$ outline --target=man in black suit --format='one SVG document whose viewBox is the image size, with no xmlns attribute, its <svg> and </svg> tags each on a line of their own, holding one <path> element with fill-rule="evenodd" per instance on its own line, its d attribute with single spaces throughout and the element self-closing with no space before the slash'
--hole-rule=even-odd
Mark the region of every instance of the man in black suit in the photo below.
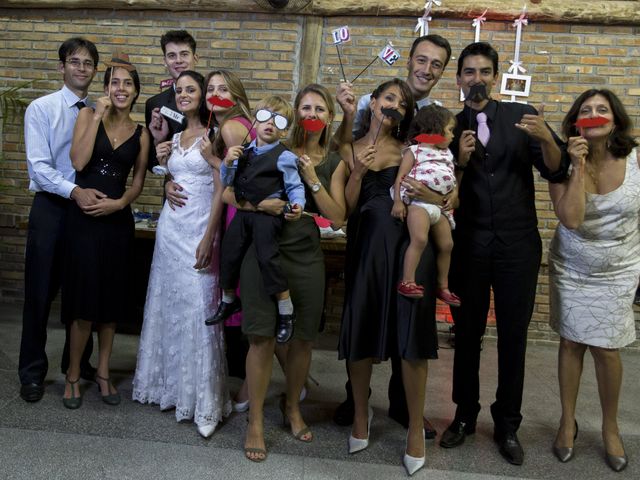
<svg viewBox="0 0 640 480">
<path fill-rule="evenodd" d="M 460 206 L 455 211 L 456 226 L 452 259 L 450 283 L 463 301 L 456 317 L 456 344 L 453 372 L 453 400 L 457 406 L 454 419 L 441 438 L 440 445 L 446 448 L 453 448 L 462 444 L 466 436 L 475 432 L 479 410 L 479 372 L 481 340 L 485 330 L 491 290 L 494 294 L 498 343 L 498 386 L 491 412 L 494 423 L 494 439 L 502 456 L 511 464 L 523 464 L 524 452 L 516 434 L 522 419 L 521 408 L 524 379 L 527 333 L 535 302 L 536 287 L 542 249 L 537 223 L 533 166 L 539 171 L 542 177 L 552 182 L 562 181 L 566 177 L 568 162 L 560 147 L 561 141 L 546 125 L 542 114 L 529 105 L 499 102 L 491 99 L 490 94 L 498 79 L 498 54 L 489 43 L 479 42 L 467 46 L 458 57 L 457 82 L 466 97 L 464 110 L 458 114 L 451 149 L 457 159 L 457 169 L 464 172 L 459 191 Z"/>
<path fill-rule="evenodd" d="M 174 134 L 183 130 L 185 126 L 182 122 L 183 116 L 176 107 L 174 85 L 172 84 L 169 88 L 148 99 L 145 104 L 145 122 L 154 140 L 154 145 L 149 152 L 148 169 L 158 165 L 155 146 L 172 138 Z M 174 82 L 182 71 L 194 70 L 198 60 L 196 52 L 196 41 L 186 30 L 173 30 L 165 33 L 161 38 L 164 65 Z M 173 182 L 169 181 L 165 188 L 167 197 L 172 205 L 182 205 L 184 197 L 179 192 L 183 189 Z"/>
</svg>

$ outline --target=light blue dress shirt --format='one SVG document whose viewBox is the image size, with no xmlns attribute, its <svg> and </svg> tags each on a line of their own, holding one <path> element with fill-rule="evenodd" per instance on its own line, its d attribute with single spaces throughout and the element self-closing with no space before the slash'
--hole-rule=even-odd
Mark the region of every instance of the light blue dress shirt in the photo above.
<svg viewBox="0 0 640 480">
<path fill-rule="evenodd" d="M 303 210 L 306 202 L 304 186 L 302 183 L 297 166 L 297 158 L 295 154 L 289 150 L 285 150 L 280 155 L 277 161 L 277 168 L 283 175 L 285 190 L 288 199 L 291 204 L 299 204 Z M 221 166 L 220 173 L 221 181 L 224 186 L 233 186 L 238 161 L 236 159 L 231 167 L 227 167 L 223 162 Z M 253 149 L 256 156 L 268 152 L 280 143 L 279 141 L 261 146 L 256 146 L 256 140 L 253 140 L 247 148 L 246 151 Z M 267 198 L 279 198 L 282 192 L 275 192 Z"/>
<path fill-rule="evenodd" d="M 65 198 L 70 198 L 71 192 L 77 186 L 74 182 L 76 173 L 69 157 L 74 127 L 79 111 L 75 104 L 79 101 L 87 102 L 87 98 L 80 99 L 65 85 L 61 90 L 39 98 L 30 103 L 25 112 L 25 144 L 28 172 L 30 180 L 29 189 L 35 192 L 43 191 L 55 194 Z"/>
</svg>

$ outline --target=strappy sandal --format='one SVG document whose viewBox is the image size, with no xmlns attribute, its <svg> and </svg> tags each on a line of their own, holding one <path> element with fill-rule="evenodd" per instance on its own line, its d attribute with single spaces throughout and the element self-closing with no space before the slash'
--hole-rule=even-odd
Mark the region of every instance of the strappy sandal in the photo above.
<svg viewBox="0 0 640 480">
<path fill-rule="evenodd" d="M 307 443 L 311 443 L 313 439 L 313 435 L 310 428 L 306 426 L 297 432 L 291 431 L 292 436 L 297 440 Z M 286 411 L 286 395 L 282 394 L 280 398 L 279 406 L 282 416 L 283 425 L 285 428 L 288 420 L 289 420 Z M 307 434 L 310 437 L 304 438 Z"/>
<path fill-rule="evenodd" d="M 96 374 L 96 383 L 98 384 L 98 388 L 101 394 L 102 401 L 108 405 L 115 406 L 121 403 L 121 395 L 117 392 L 113 394 L 110 393 L 112 387 L 114 388 L 109 378 L 102 377 Z M 109 393 L 106 395 L 102 395 L 102 391 L 100 387 L 99 379 L 107 383 L 107 388 Z"/>
<path fill-rule="evenodd" d="M 74 381 L 69 380 L 68 377 L 65 377 L 65 382 L 71 386 L 71 397 L 66 399 L 63 395 L 62 401 L 64 406 L 68 409 L 78 409 L 82 404 L 82 396 L 80 395 L 76 397 L 74 394 L 74 386 L 79 383 L 80 378 Z"/>
<path fill-rule="evenodd" d="M 406 297 L 411 298 L 423 298 L 424 294 L 424 287 L 418 285 L 414 282 L 408 282 L 400 281 L 397 288 L 398 293 Z"/>
</svg>

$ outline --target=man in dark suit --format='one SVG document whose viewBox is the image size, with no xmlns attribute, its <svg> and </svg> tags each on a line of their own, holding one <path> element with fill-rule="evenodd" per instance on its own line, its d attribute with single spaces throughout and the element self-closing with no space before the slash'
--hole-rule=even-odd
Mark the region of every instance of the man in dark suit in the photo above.
<svg viewBox="0 0 640 480">
<path fill-rule="evenodd" d="M 145 104 L 145 122 L 154 140 L 154 144 L 149 152 L 148 169 L 158 165 L 155 146 L 172 138 L 175 133 L 182 131 L 185 127 L 182 121 L 184 116 L 176 108 L 174 83 L 181 72 L 188 70 L 194 70 L 198 60 L 196 52 L 196 41 L 186 30 L 173 30 L 165 33 L 161 38 L 161 44 L 164 64 L 171 77 L 169 88 L 148 99 Z M 170 180 L 165 187 L 166 195 L 172 205 L 182 205 L 184 198 L 179 192 L 183 189 Z"/>
<path fill-rule="evenodd" d="M 521 408 L 524 379 L 527 333 L 535 302 L 536 287 L 542 249 L 537 223 L 533 166 L 539 171 L 542 177 L 552 182 L 563 181 L 569 165 L 560 148 L 560 141 L 544 122 L 543 114 L 529 105 L 499 102 L 491 99 L 490 94 L 498 79 L 498 54 L 489 43 L 478 42 L 467 46 L 458 57 L 457 81 L 466 98 L 464 110 L 458 114 L 451 149 L 457 159 L 457 169 L 464 172 L 459 191 L 460 206 L 455 211 L 456 225 L 450 282 L 463 301 L 456 317 L 456 344 L 453 373 L 453 400 L 457 406 L 454 419 L 441 438 L 440 445 L 446 448 L 453 448 L 462 444 L 466 436 L 475 432 L 479 410 L 479 373 L 481 342 L 486 326 L 491 290 L 494 294 L 498 343 L 498 386 L 491 412 L 494 423 L 494 439 L 502 456 L 511 464 L 522 465 L 524 452 L 516 434 L 522 419 Z"/>
</svg>

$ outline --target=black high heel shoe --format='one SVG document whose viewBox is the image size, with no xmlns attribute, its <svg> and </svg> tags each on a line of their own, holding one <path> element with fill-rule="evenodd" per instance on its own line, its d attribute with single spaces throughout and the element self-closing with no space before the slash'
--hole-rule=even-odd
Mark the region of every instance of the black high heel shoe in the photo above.
<svg viewBox="0 0 640 480">
<path fill-rule="evenodd" d="M 554 444 L 553 447 L 553 452 L 560 462 L 565 463 L 571 460 L 574 456 L 574 447 L 559 447 Z M 574 442 L 577 438 L 578 434 L 578 427 L 577 420 L 575 420 L 575 433 L 573 438 Z"/>
<path fill-rule="evenodd" d="M 308 426 L 306 426 L 299 431 L 294 433 L 292 429 L 291 432 L 292 436 L 297 440 L 307 443 L 312 442 L 313 438 L 312 432 Z M 286 396 L 284 393 L 280 396 L 279 407 L 282 414 L 282 419 L 283 427 L 287 426 L 288 417 L 286 413 Z"/>
<path fill-rule="evenodd" d="M 74 386 L 79 383 L 80 378 L 74 381 L 69 380 L 69 378 L 65 376 L 65 382 L 71 386 L 71 397 L 66 399 L 63 395 L 62 401 L 65 408 L 70 409 L 78 409 L 82 404 L 82 395 L 76 396 L 74 394 Z"/>
<path fill-rule="evenodd" d="M 121 403 L 121 395 L 117 392 L 113 394 L 110 393 L 111 387 L 113 386 L 109 378 L 102 377 L 96 374 L 96 383 L 98 383 L 98 388 L 101 394 L 101 397 L 104 403 L 113 406 L 117 405 Z M 102 391 L 98 379 L 107 383 L 107 391 L 110 392 L 106 395 L 102 395 Z"/>
</svg>

